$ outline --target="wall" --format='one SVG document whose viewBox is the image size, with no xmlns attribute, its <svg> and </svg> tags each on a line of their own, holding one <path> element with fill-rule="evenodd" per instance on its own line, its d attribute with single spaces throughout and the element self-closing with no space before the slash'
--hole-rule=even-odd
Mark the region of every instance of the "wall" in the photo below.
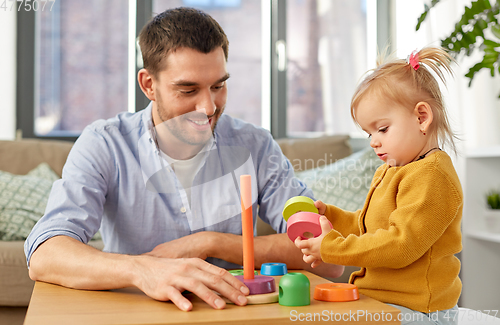
<svg viewBox="0 0 500 325">
<path fill-rule="evenodd" d="M 500 145 L 500 101 L 497 97 L 500 92 L 500 78 L 491 78 L 489 71 L 483 70 L 476 75 L 472 83 L 472 87 L 468 87 L 469 79 L 464 77 L 470 67 L 480 60 L 483 55 L 476 51 L 475 56 L 470 58 L 463 56 L 459 57 L 458 64 L 453 66 L 455 74 L 454 78 L 447 78 L 447 89 L 443 91 L 452 127 L 458 134 L 461 141 L 458 141 L 459 152 L 464 153 L 471 148 Z M 424 3 L 431 2 L 426 0 L 415 0 L 411 2 L 404 0 L 396 0 L 396 16 L 398 28 L 396 38 L 396 46 L 398 57 L 405 58 L 411 51 L 427 46 L 439 46 L 441 38 L 448 36 L 454 28 L 455 23 L 459 20 L 464 10 L 464 5 L 469 4 L 471 0 L 443 1 L 432 10 L 419 31 L 415 31 L 417 19 L 423 11 Z"/>
<path fill-rule="evenodd" d="M 0 92 L 1 96 L 0 105 L 0 140 L 12 140 L 15 138 L 16 118 L 16 11 L 14 11 L 0 9 L 0 46 L 2 49 L 0 52 Z"/>
</svg>

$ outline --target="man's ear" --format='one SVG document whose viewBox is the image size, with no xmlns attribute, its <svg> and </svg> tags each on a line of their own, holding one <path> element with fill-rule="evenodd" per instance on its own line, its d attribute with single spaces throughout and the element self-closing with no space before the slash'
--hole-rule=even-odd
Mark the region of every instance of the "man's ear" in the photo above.
<svg viewBox="0 0 500 325">
<path fill-rule="evenodd" d="M 153 86 L 154 82 L 153 77 L 147 70 L 143 68 L 143 69 L 139 70 L 138 75 L 138 82 L 142 91 L 149 100 L 154 101 L 156 100 L 155 95 L 154 87 Z"/>
<path fill-rule="evenodd" d="M 424 134 L 428 131 L 433 120 L 433 112 L 430 105 L 426 102 L 418 102 L 415 107 L 414 109 L 414 113 L 418 119 L 420 125 L 420 129 Z"/>
</svg>

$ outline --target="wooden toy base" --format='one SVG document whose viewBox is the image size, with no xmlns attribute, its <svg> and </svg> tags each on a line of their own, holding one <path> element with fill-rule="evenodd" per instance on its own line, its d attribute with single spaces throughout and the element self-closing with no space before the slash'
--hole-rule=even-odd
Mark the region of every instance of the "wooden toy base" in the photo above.
<svg viewBox="0 0 500 325">
<path fill-rule="evenodd" d="M 248 302 L 246 303 L 249 305 L 266 304 L 273 303 L 277 303 L 279 300 L 279 295 L 277 291 L 274 292 L 265 294 L 261 294 L 253 295 L 246 296 Z M 235 304 L 224 296 L 223 298 L 225 302 L 231 304 Z"/>
</svg>

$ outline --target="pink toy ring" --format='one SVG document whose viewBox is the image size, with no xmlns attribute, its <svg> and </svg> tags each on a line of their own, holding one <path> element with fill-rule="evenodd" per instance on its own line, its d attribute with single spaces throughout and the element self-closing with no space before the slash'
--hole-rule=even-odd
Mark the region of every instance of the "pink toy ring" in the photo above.
<svg viewBox="0 0 500 325">
<path fill-rule="evenodd" d="M 290 240 L 294 242 L 297 237 L 300 236 L 302 240 L 312 238 L 319 236 L 322 232 L 320 222 L 319 220 L 320 216 L 319 214 L 310 212 L 297 212 L 288 219 L 287 224 L 287 233 Z"/>
</svg>

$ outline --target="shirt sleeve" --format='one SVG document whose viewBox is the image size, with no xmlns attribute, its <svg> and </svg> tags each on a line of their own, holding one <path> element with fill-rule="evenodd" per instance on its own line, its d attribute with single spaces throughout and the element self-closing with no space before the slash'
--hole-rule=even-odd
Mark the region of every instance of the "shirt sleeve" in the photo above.
<svg viewBox="0 0 500 325">
<path fill-rule="evenodd" d="M 75 143 L 69 155 L 63 170 L 62 179 L 58 180 L 53 184 L 44 215 L 36 224 L 25 242 L 24 249 L 28 264 L 33 253 L 40 244 L 52 237 L 62 235 L 71 237 L 86 244 L 99 229 L 103 213 L 103 207 L 106 199 L 107 187 L 107 181 L 114 168 L 114 161 L 111 157 L 110 152 L 104 137 L 87 127 Z"/>
<path fill-rule="evenodd" d="M 295 177 L 293 168 L 290 162 L 283 154 L 278 144 L 269 135 L 265 139 L 264 143 L 258 153 L 257 160 L 257 176 L 259 180 L 259 192 L 258 196 L 259 210 L 259 215 L 264 222 L 269 223 L 277 233 L 286 233 L 286 222 L 282 215 L 283 208 L 287 200 L 295 196 L 306 196 L 314 199 L 312 191 L 302 182 Z"/>
<path fill-rule="evenodd" d="M 421 257 L 443 234 L 448 227 L 460 214 L 462 207 L 462 197 L 461 190 L 444 174 L 440 170 L 429 168 L 406 175 L 399 184 L 396 200 L 397 207 L 389 216 L 389 229 L 379 229 L 374 232 L 360 235 L 351 235 L 345 236 L 340 232 L 333 230 L 323 239 L 321 246 L 321 255 L 323 260 L 329 263 L 367 267 L 402 268 L 412 263 Z"/>
</svg>

